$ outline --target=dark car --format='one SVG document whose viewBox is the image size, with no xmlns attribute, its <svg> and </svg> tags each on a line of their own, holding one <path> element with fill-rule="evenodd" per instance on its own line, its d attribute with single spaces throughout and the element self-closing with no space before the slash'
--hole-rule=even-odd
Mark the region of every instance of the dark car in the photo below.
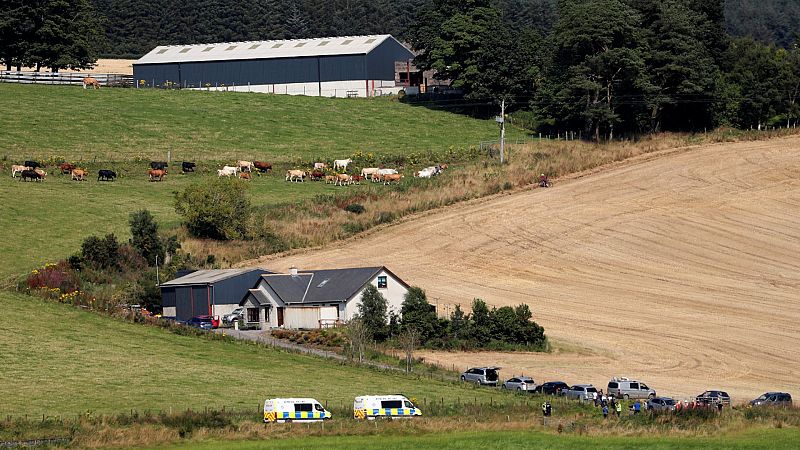
<svg viewBox="0 0 800 450">
<path fill-rule="evenodd" d="M 185 325 L 205 330 L 210 330 L 214 328 L 212 318 L 209 316 L 196 316 L 186 321 Z"/>
<path fill-rule="evenodd" d="M 765 406 L 788 407 L 792 407 L 792 398 L 789 393 L 781 392 L 768 392 L 749 402 L 750 406 Z"/>
<path fill-rule="evenodd" d="M 564 382 L 560 381 L 553 381 L 549 382 L 546 382 L 536 387 L 533 392 L 535 393 L 547 395 L 563 395 L 564 392 L 569 389 L 569 385 Z"/>
<path fill-rule="evenodd" d="M 731 399 L 727 392 L 716 390 L 709 390 L 701 394 L 696 397 L 696 402 L 700 404 L 707 405 L 715 405 L 720 402 L 724 405 L 729 406 L 731 403 Z"/>
</svg>

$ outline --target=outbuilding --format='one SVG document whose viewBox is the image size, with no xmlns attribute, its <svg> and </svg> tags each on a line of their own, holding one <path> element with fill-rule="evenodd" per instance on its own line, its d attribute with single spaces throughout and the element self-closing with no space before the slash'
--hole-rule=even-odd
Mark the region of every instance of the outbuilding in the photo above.
<svg viewBox="0 0 800 450">
<path fill-rule="evenodd" d="M 246 309 L 245 320 L 250 325 L 258 325 L 262 329 L 276 328 L 301 329 L 309 329 L 322 328 L 346 322 L 357 314 L 363 292 L 370 284 L 376 287 L 387 301 L 388 310 L 399 314 L 406 294 L 409 288 L 408 284 L 384 266 L 374 267 L 316 270 L 300 271 L 293 267 L 288 274 L 264 274 L 239 304 Z"/>
<path fill-rule="evenodd" d="M 401 82 L 396 69 L 396 62 L 405 63 L 399 67 L 407 67 L 414 54 L 391 35 L 368 35 L 303 39 L 158 46 L 133 64 L 134 79 L 137 87 L 170 87 L 335 97 L 366 97 L 396 93 L 408 86 L 409 78 Z"/>
<path fill-rule="evenodd" d="M 166 317 L 175 317 L 179 320 L 187 320 L 195 316 L 202 315 L 222 316 L 229 313 L 239 306 L 243 295 L 258 282 L 262 275 L 274 273 L 266 269 L 252 268 L 196 270 L 160 285 L 162 297 L 162 315 Z"/>
</svg>

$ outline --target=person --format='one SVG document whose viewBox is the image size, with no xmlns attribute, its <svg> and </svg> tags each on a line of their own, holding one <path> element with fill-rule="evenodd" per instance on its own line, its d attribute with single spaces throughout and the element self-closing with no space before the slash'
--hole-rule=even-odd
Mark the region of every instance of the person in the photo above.
<svg viewBox="0 0 800 450">
<path fill-rule="evenodd" d="M 552 408 L 550 403 L 548 402 L 550 401 L 546 401 L 546 402 L 542 404 L 542 412 L 544 417 L 550 417 L 552 412 Z"/>
<path fill-rule="evenodd" d="M 683 406 L 683 402 L 680 400 L 679 399 L 676 403 L 675 407 L 675 411 L 679 413 L 682 410 Z"/>
<path fill-rule="evenodd" d="M 633 405 L 633 411 L 634 415 L 636 415 L 640 413 L 641 409 L 641 405 L 640 401 L 637 400 Z"/>
<path fill-rule="evenodd" d="M 620 402 L 615 402 L 613 396 L 612 398 L 612 404 L 616 405 L 615 406 L 615 408 L 616 416 L 619 418 L 621 416 L 622 406 Z"/>
<path fill-rule="evenodd" d="M 549 181 L 547 176 L 543 173 L 542 173 L 539 178 L 539 186 L 544 188 L 549 186 Z"/>
<path fill-rule="evenodd" d="M 606 419 L 607 419 L 609 411 L 607 406 L 603 406 L 602 408 L 603 418 Z"/>
<path fill-rule="evenodd" d="M 603 394 L 600 401 L 601 406 L 608 406 L 608 400 L 606 395 L 604 394 Z"/>
<path fill-rule="evenodd" d="M 595 407 L 599 406 L 598 405 L 598 392 L 596 391 L 592 393 L 593 401 Z"/>
<path fill-rule="evenodd" d="M 719 413 L 721 413 L 723 409 L 723 403 L 721 399 L 717 399 L 716 401 L 716 405 Z"/>
</svg>

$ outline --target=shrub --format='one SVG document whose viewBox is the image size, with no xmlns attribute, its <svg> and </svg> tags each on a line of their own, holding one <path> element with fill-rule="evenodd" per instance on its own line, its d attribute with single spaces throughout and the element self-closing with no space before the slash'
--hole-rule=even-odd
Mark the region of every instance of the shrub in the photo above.
<svg viewBox="0 0 800 450">
<path fill-rule="evenodd" d="M 361 214 L 365 212 L 365 209 L 363 205 L 358 203 L 354 203 L 347 205 L 345 208 L 346 211 L 356 214 Z"/>
<path fill-rule="evenodd" d="M 175 193 L 175 209 L 184 219 L 189 233 L 198 238 L 209 238 L 221 240 L 239 239 L 247 237 L 247 226 L 252 212 L 250 203 L 246 196 L 247 184 L 239 179 L 217 178 L 202 183 L 189 186 L 182 192 Z"/>
<path fill-rule="evenodd" d="M 95 236 L 90 236 L 84 239 L 81 248 L 81 254 L 83 261 L 95 268 L 104 269 L 119 269 L 119 246 L 115 234 L 109 234 L 102 238 Z"/>
<path fill-rule="evenodd" d="M 157 257 L 161 264 L 164 262 L 165 250 L 161 240 L 158 235 L 158 225 L 152 215 L 148 210 L 144 209 L 130 214 L 129 223 L 132 237 L 130 242 L 132 247 L 144 258 L 148 265 L 155 266 Z"/>
<path fill-rule="evenodd" d="M 27 276 L 26 285 L 29 289 L 39 289 L 58 290 L 58 292 L 63 294 L 75 292 L 79 290 L 81 286 L 81 281 L 76 272 L 70 266 L 67 262 L 62 261 L 57 264 L 47 264 L 43 267 L 34 270 Z"/>
</svg>

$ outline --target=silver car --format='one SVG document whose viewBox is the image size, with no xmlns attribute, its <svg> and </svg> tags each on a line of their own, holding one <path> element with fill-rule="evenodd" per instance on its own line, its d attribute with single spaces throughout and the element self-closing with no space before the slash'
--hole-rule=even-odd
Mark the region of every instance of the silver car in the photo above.
<svg viewBox="0 0 800 450">
<path fill-rule="evenodd" d="M 239 307 L 235 309 L 230 313 L 223 315 L 222 319 L 223 323 L 230 325 L 244 317 L 244 307 Z"/>
<path fill-rule="evenodd" d="M 608 395 L 619 399 L 621 398 L 628 399 L 644 399 L 656 397 L 656 391 L 650 388 L 645 384 L 639 381 L 621 377 L 617 378 L 615 377 L 610 380 L 607 386 L 607 391 Z"/>
<path fill-rule="evenodd" d="M 533 391 L 536 386 L 535 380 L 530 377 L 520 376 L 522 377 L 514 377 L 504 382 L 501 388 L 509 390 L 526 391 Z"/>
<path fill-rule="evenodd" d="M 594 394 L 598 392 L 594 386 L 590 384 L 581 384 L 579 385 L 575 385 L 564 391 L 564 395 L 569 399 L 578 399 L 584 401 L 588 401 L 593 400 Z"/>
<path fill-rule="evenodd" d="M 646 405 L 646 410 L 657 411 L 675 411 L 676 407 L 676 403 L 674 399 L 667 397 L 656 397 L 649 399 Z"/>
<path fill-rule="evenodd" d="M 478 368 L 471 368 L 461 374 L 460 378 L 462 381 L 473 382 L 482 385 L 489 385 L 496 386 L 499 381 L 498 367 L 480 367 Z"/>
</svg>

